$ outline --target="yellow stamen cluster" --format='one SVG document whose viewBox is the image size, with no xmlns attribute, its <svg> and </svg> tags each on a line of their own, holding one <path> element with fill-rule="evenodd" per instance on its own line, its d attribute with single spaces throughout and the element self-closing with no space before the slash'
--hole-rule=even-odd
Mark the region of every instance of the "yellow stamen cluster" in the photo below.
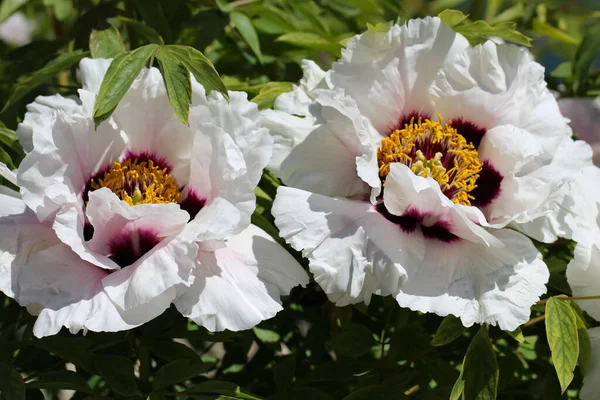
<svg viewBox="0 0 600 400">
<path fill-rule="evenodd" d="M 124 163 L 118 162 L 114 162 L 113 166 L 100 178 L 91 180 L 91 186 L 94 190 L 106 187 L 113 191 L 116 195 L 130 205 L 149 203 L 155 204 L 164 203 L 177 203 L 180 198 L 180 192 L 175 178 L 168 172 L 166 168 L 160 168 L 151 160 L 128 159 Z"/>
<path fill-rule="evenodd" d="M 479 161 L 477 151 L 472 144 L 468 143 L 451 125 L 451 120 L 444 124 L 427 119 L 423 121 L 420 118 L 417 124 L 413 119 L 410 124 L 406 124 L 404 128 L 393 131 L 388 137 L 383 139 L 378 154 L 379 175 L 384 182 L 392 163 L 402 163 L 408 166 L 416 175 L 424 177 L 431 177 L 439 183 L 442 190 L 446 193 L 452 193 L 451 201 L 460 204 L 469 205 L 473 197 L 468 193 L 476 187 L 476 182 L 483 164 Z M 446 154 L 437 151 L 433 158 L 427 159 L 420 148 L 440 143 L 446 152 L 453 156 L 453 166 L 449 168 L 444 167 L 442 160 Z"/>
</svg>

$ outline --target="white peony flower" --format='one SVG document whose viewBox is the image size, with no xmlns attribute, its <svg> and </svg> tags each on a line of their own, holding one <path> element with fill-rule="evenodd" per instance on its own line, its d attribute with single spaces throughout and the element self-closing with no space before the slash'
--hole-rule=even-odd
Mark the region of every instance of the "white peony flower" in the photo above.
<svg viewBox="0 0 600 400">
<path fill-rule="evenodd" d="M 583 386 L 579 394 L 579 398 L 582 400 L 593 400 L 597 399 L 598 393 L 600 386 L 600 327 L 596 327 L 588 330 L 591 344 L 592 357 L 591 358 L 591 364 L 588 372 L 584 376 Z"/>
<path fill-rule="evenodd" d="M 272 140 L 261 124 L 257 106 L 247 100 L 245 93 L 230 92 L 230 103 L 217 91 L 206 95 L 204 88 L 192 78 L 193 95 L 188 128 L 179 121 L 171 108 L 161 76 L 157 68 L 145 69 L 135 81 L 110 118 L 95 131 L 92 113 L 95 96 L 111 60 L 85 59 L 80 63 L 80 78 L 83 85 L 78 98 L 40 97 L 31 105 L 17 133 L 27 154 L 13 180 L 20 188 L 22 196 L 9 192 L 12 201 L 0 203 L 0 224 L 15 227 L 0 231 L 1 254 L 0 289 L 39 316 L 34 329 L 36 336 L 55 334 L 63 325 L 72 330 L 117 331 L 139 325 L 159 315 L 172 303 L 185 315 L 212 330 L 245 330 L 281 310 L 280 296 L 288 293 L 294 285 L 308 283 L 307 274 L 275 241 L 258 228 L 250 225 L 250 216 L 255 206 L 254 189 L 271 154 Z"/>
<path fill-rule="evenodd" d="M 459 316 L 465 326 L 487 322 L 511 331 L 529 319 L 531 305 L 544 293 L 549 274 L 540 254 L 527 237 L 505 226 L 546 230 L 547 223 L 556 219 L 551 198 L 574 173 L 592 161 L 588 145 L 571 140 L 571 132 L 544 80 L 543 68 L 523 49 L 490 42 L 471 48 L 466 39 L 435 17 L 392 26 L 387 32 L 369 31 L 352 39 L 330 71 L 324 73 L 313 63 L 304 63 L 305 80 L 291 92 L 278 97 L 273 110 L 263 112 L 275 144 L 270 168 L 289 186 L 280 188 L 272 211 L 283 238 L 309 259 L 311 272 L 333 302 L 342 305 L 370 300 L 372 294 L 393 295 L 401 306 L 424 312 Z"/>
</svg>

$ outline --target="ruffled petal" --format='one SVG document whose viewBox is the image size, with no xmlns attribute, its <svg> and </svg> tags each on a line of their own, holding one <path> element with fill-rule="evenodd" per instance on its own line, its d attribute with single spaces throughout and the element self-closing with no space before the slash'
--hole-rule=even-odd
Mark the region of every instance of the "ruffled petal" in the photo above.
<svg viewBox="0 0 600 400">
<path fill-rule="evenodd" d="M 496 230 L 493 235 L 504 244 L 503 248 L 491 247 L 466 241 L 446 243 L 426 240 L 425 257 L 422 263 L 418 264 L 407 270 L 407 278 L 396 295 L 396 299 L 401 307 L 407 307 L 414 311 L 431 312 L 444 316 L 451 314 L 460 318 L 464 326 L 470 326 L 476 323 L 488 323 L 499 326 L 503 330 L 512 330 L 529 320 L 530 308 L 546 290 L 545 284 L 549 278 L 549 272 L 540 254 L 533 245 L 525 236 L 510 230 Z"/>
<path fill-rule="evenodd" d="M 38 96 L 33 103 L 26 105 L 27 110 L 23 122 L 19 124 L 16 132 L 20 143 L 25 152 L 28 153 L 33 150 L 33 137 L 34 131 L 38 132 L 47 132 L 47 126 L 53 125 L 59 110 L 63 111 L 66 115 L 79 114 L 85 114 L 80 101 L 74 97 L 64 97 L 58 94 L 51 96 Z"/>
<path fill-rule="evenodd" d="M 572 290 L 574 296 L 600 296 L 600 239 L 598 239 L 600 234 L 596 231 L 594 242 L 590 244 L 579 243 L 575 250 L 574 257 L 568 264 L 566 273 L 568 282 Z M 600 299 L 595 300 L 589 300 L 579 301 L 578 305 L 596 320 L 600 321 Z"/>
<path fill-rule="evenodd" d="M 18 278 L 19 293 L 17 298 L 20 304 L 26 306 L 30 312 L 38 316 L 34 328 L 35 336 L 42 337 L 58 333 L 63 326 L 69 329 L 72 334 L 81 330 L 108 331 L 118 331 L 132 328 L 146 321 L 135 323 L 127 322 L 102 290 L 101 280 L 108 272 L 83 261 L 66 246 L 61 244 L 33 254 L 21 269 Z"/>
<path fill-rule="evenodd" d="M 294 258 L 261 229 L 252 225 L 239 234 L 232 237 L 220 247 L 210 250 L 206 247 L 199 253 L 195 271 L 196 279 L 191 288 L 187 289 L 174 301 L 181 313 L 211 331 L 221 331 L 226 329 L 234 331 L 248 329 L 273 316 L 282 309 L 280 297 L 289 293 L 294 286 L 308 284 L 308 276 Z"/>
<path fill-rule="evenodd" d="M 489 246 L 503 247 L 502 243 L 480 226 L 486 224 L 485 217 L 477 208 L 455 204 L 442 193 L 438 183 L 431 178 L 426 178 L 415 175 L 406 165 L 397 163 L 390 166 L 390 172 L 386 178 L 386 188 L 384 194 L 384 200 L 385 208 L 393 215 L 400 217 L 407 213 L 418 214 L 422 220 L 421 224 L 426 227 L 441 226 L 451 234 L 463 239 L 478 243 L 482 243 Z"/>
<path fill-rule="evenodd" d="M 192 149 L 194 156 L 191 161 L 189 183 L 182 195 L 184 199 L 191 194 L 198 198 L 204 199 L 205 204 L 200 212 L 196 215 L 191 216 L 195 219 L 190 223 L 198 228 L 199 240 L 216 239 L 221 239 L 241 231 L 250 223 L 250 217 L 255 207 L 255 200 L 254 187 L 247 174 L 247 166 L 242 152 L 233 139 L 220 128 L 212 123 L 204 123 L 196 134 Z M 230 211 L 226 219 L 214 214 L 225 209 Z M 211 223 L 218 219 L 222 224 L 213 227 Z M 210 236 L 207 231 L 214 235 L 218 232 L 222 237 Z"/>
<path fill-rule="evenodd" d="M 78 78 L 81 83 L 84 90 L 97 94 L 106 73 L 113 59 L 91 58 L 83 58 L 80 62 L 78 72 Z"/>
<path fill-rule="evenodd" d="M 372 294 L 387 295 L 397 292 L 399 286 L 404 278 L 406 265 L 418 263 L 424 256 L 424 244 L 422 236 L 407 233 L 378 213 L 369 202 L 332 198 L 288 187 L 279 187 L 272 211 L 281 236 L 297 250 L 301 251 L 309 260 L 310 269 L 317 281 L 331 300 L 340 306 L 361 302 L 369 302 Z"/>
<path fill-rule="evenodd" d="M 600 390 L 600 327 L 597 327 L 587 330 L 590 338 L 592 354 L 590 370 L 584 377 L 583 386 L 579 394 L 579 398 L 582 400 L 595 400 L 597 397 Z"/>
<path fill-rule="evenodd" d="M 501 125 L 512 125 L 535 135 L 542 144 L 545 159 L 551 158 L 563 138 L 571 136 L 571 131 L 561 114 L 554 96 L 547 88 L 544 78 L 544 68 L 533 60 L 526 50 L 515 46 L 499 45 L 489 41 L 481 45 L 466 49 L 448 61 L 438 75 L 430 90 L 437 112 L 445 119 L 454 119 L 461 118 L 486 129 Z"/>
<path fill-rule="evenodd" d="M 359 134 L 365 137 L 376 136 L 367 120 L 361 116 L 354 101 L 339 91 L 323 91 L 314 103 L 313 112 L 315 123 L 311 125 L 310 120 L 304 121 L 297 117 L 280 112 L 273 112 L 265 114 L 265 122 L 275 140 L 275 157 L 270 166 L 286 185 L 330 196 L 352 196 L 367 193 L 367 187 L 357 174 L 356 158 L 362 154 Z M 294 123 L 299 120 L 298 126 Z"/>
<path fill-rule="evenodd" d="M 33 143 L 35 148 L 24 159 L 19 167 L 17 176 L 23 199 L 30 208 L 35 211 L 41 221 L 48 219 L 64 204 L 81 202 L 82 194 L 91 177 L 96 173 L 109 165 L 123 153 L 125 145 L 118 131 L 114 130 L 110 124 L 102 124 L 96 132 L 91 118 L 78 114 L 69 115 L 59 110 L 56 114 L 56 118 L 34 127 Z"/>
<path fill-rule="evenodd" d="M 403 117 L 416 112 L 422 112 L 430 114 L 434 111 L 428 96 L 428 90 L 438 71 L 452 55 L 469 47 L 467 40 L 455 32 L 438 18 L 411 19 L 404 26 L 394 25 L 386 32 L 368 31 L 351 39 L 342 53 L 342 58 L 333 65 L 330 77 L 333 85 L 344 89 L 346 93 L 356 100 L 361 113 L 368 118 L 380 134 L 384 136 L 397 127 Z"/>
</svg>

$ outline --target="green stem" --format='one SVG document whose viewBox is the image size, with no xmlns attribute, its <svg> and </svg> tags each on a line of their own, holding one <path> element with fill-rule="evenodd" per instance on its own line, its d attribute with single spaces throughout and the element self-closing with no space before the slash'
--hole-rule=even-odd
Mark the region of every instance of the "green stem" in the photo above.
<svg viewBox="0 0 600 400">
<path fill-rule="evenodd" d="M 586 300 L 600 300 L 600 295 L 595 295 L 597 296 L 584 296 L 564 297 L 555 297 L 555 299 L 566 301 L 577 300 L 575 301 Z M 538 301 L 536 304 L 545 304 L 549 299 L 549 298 Z"/>
</svg>

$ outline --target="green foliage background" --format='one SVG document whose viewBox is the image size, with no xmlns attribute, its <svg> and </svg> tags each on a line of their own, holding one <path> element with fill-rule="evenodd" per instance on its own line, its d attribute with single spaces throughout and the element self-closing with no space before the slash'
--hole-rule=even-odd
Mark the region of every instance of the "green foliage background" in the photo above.
<svg viewBox="0 0 600 400">
<path fill-rule="evenodd" d="M 274 318 L 244 332 L 212 334 L 180 316 L 173 308 L 145 326 L 124 333 L 73 335 L 64 330 L 57 336 L 37 340 L 32 334 L 34 318 L 13 301 L 0 294 L 0 397 L 11 400 L 55 398 L 60 390 L 74 390 L 73 399 L 345 400 L 387 399 L 576 399 L 590 357 L 586 326 L 596 325 L 574 303 L 559 298 L 544 300 L 533 308 L 531 319 L 518 332 L 505 332 L 491 326 L 464 328 L 456 318 L 426 315 L 399 308 L 393 298 L 374 297 L 371 304 L 335 308 L 315 283 L 294 290 L 285 301 L 285 309 Z M 37 95 L 76 95 L 76 65 L 82 57 L 117 57 L 134 69 L 153 61 L 169 77 L 169 94 L 178 116 L 185 122 L 189 105 L 186 77 L 188 69 L 207 87 L 244 91 L 262 108 L 269 108 L 276 96 L 290 89 L 301 76 L 300 60 L 313 59 L 326 70 L 339 55 L 348 38 L 367 29 L 384 29 L 392 21 L 438 14 L 447 9 L 459 10 L 468 15 L 446 10 L 442 16 L 475 45 L 493 35 L 525 45 L 533 38 L 531 52 L 546 66 L 548 86 L 563 96 L 600 96 L 600 70 L 594 62 L 600 49 L 600 0 L 4 0 L 0 5 L 0 23 L 18 9 L 37 24 L 32 43 L 16 49 L 0 42 L 0 161 L 15 168 L 23 157 L 14 132 L 28 105 Z M 548 297 L 571 294 L 565 278 L 566 263 L 572 258 L 573 243 L 560 241 L 550 246 L 539 246 L 551 271 Z M 266 170 L 256 191 L 258 202 L 252 221 L 277 238 L 270 209 L 279 181 Z M 115 74 L 116 83 L 106 84 L 103 104 L 96 104 L 97 121 L 107 118 L 127 87 L 127 74 Z M 307 262 L 288 248 L 305 267 Z"/>
</svg>

